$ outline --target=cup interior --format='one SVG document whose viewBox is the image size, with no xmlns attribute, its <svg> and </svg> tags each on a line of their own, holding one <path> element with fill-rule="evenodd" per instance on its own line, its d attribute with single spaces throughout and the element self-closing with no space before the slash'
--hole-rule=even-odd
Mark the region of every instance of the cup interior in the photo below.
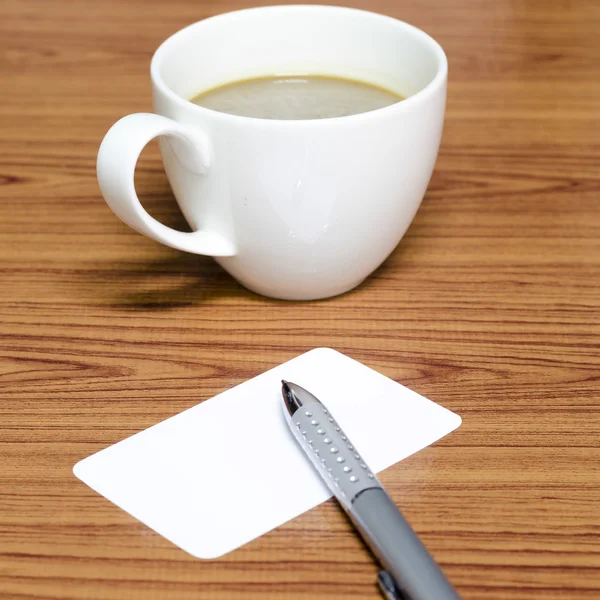
<svg viewBox="0 0 600 600">
<path fill-rule="evenodd" d="M 256 77 L 306 74 L 344 77 L 362 81 L 386 88 L 406 97 L 414 96 L 445 76 L 447 65 L 443 50 L 432 38 L 419 29 L 390 17 L 354 9 L 325 6 L 275 6 L 237 11 L 206 19 L 181 30 L 164 42 L 155 54 L 152 63 L 152 76 L 156 84 L 187 100 L 204 91 L 235 81 Z"/>
</svg>

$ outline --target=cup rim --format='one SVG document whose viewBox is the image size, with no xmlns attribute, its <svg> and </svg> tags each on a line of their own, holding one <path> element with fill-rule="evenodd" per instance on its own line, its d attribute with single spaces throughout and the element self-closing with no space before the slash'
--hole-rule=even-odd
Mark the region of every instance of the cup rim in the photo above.
<svg viewBox="0 0 600 600">
<path fill-rule="evenodd" d="M 317 5 L 292 4 L 255 7 L 225 12 L 195 22 L 177 31 L 162 42 L 153 54 L 150 67 L 151 79 L 154 85 L 171 101 L 186 108 L 213 118 L 246 123 L 257 123 L 261 125 L 295 127 L 305 125 L 329 125 L 333 123 L 367 120 L 384 114 L 399 113 L 411 110 L 415 104 L 424 101 L 444 85 L 447 78 L 448 64 L 446 55 L 440 44 L 431 36 L 419 28 L 399 19 L 371 11 L 334 5 Z M 434 77 L 426 86 L 402 101 L 370 111 L 344 116 L 313 119 L 273 119 L 230 114 L 200 106 L 187 100 L 172 90 L 163 79 L 160 71 L 163 58 L 171 45 L 178 39 L 203 26 L 207 21 L 224 20 L 243 13 L 262 12 L 293 12 L 300 10 L 342 12 L 367 15 L 385 21 L 391 22 L 416 35 L 429 45 L 437 58 L 437 71 Z"/>
</svg>

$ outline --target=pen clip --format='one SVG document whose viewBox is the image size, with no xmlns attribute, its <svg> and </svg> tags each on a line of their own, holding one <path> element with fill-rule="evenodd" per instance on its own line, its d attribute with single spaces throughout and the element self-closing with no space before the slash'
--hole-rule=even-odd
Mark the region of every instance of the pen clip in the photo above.
<svg viewBox="0 0 600 600">
<path fill-rule="evenodd" d="M 378 573 L 377 582 L 381 591 L 383 595 L 386 600 L 404 600 L 399 592 L 398 587 L 393 577 L 388 571 L 383 570 Z"/>
</svg>

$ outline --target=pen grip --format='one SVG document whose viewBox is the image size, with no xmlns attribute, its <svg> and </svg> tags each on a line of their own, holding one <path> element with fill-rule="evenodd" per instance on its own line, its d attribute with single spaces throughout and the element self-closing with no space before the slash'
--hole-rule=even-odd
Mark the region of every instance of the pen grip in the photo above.
<svg viewBox="0 0 600 600">
<path fill-rule="evenodd" d="M 383 488 L 371 488 L 362 492 L 353 499 L 349 516 L 373 552 L 387 571 L 391 573 L 402 595 L 405 600 L 460 600 L 459 596 L 404 517 Z"/>
<path fill-rule="evenodd" d="M 380 486 L 379 482 L 332 415 L 317 399 L 305 400 L 301 409 L 297 410 L 289 420 L 291 429 L 298 442 L 321 476 L 326 484 L 345 510 L 349 510 L 352 498 L 366 489 Z"/>
</svg>

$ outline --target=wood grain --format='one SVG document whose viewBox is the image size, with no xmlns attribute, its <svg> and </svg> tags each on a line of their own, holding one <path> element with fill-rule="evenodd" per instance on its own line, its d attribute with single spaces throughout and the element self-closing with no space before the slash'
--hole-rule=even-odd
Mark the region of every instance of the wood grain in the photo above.
<svg viewBox="0 0 600 600">
<path fill-rule="evenodd" d="M 0 153 L 0 597 L 59 600 L 376 598 L 376 566 L 334 503 L 329 502 L 219 561 L 197 562 L 81 484 L 70 472 L 76 461 L 311 348 L 331 345 L 462 415 L 460 430 L 385 472 L 382 479 L 466 600 L 571 600 L 600 598 L 600 159 L 600 6 L 597 1 L 425 0 L 420 2 L 354 1 L 350 4 L 397 16 L 427 30 L 443 44 L 451 61 L 447 121 L 438 164 L 425 201 L 406 237 L 383 267 L 355 292 L 323 302 L 289 303 L 267 300 L 245 291 L 213 262 L 167 249 L 133 232 L 115 218 L 100 197 L 95 178 L 95 154 L 103 134 L 116 119 L 129 112 L 151 110 L 147 63 L 159 42 L 187 23 L 248 4 L 244 2 L 205 0 L 4 0 L 0 7 L 1 78 Z M 136 179 L 147 209 L 170 225 L 183 226 L 153 144 L 144 153 Z"/>
</svg>

